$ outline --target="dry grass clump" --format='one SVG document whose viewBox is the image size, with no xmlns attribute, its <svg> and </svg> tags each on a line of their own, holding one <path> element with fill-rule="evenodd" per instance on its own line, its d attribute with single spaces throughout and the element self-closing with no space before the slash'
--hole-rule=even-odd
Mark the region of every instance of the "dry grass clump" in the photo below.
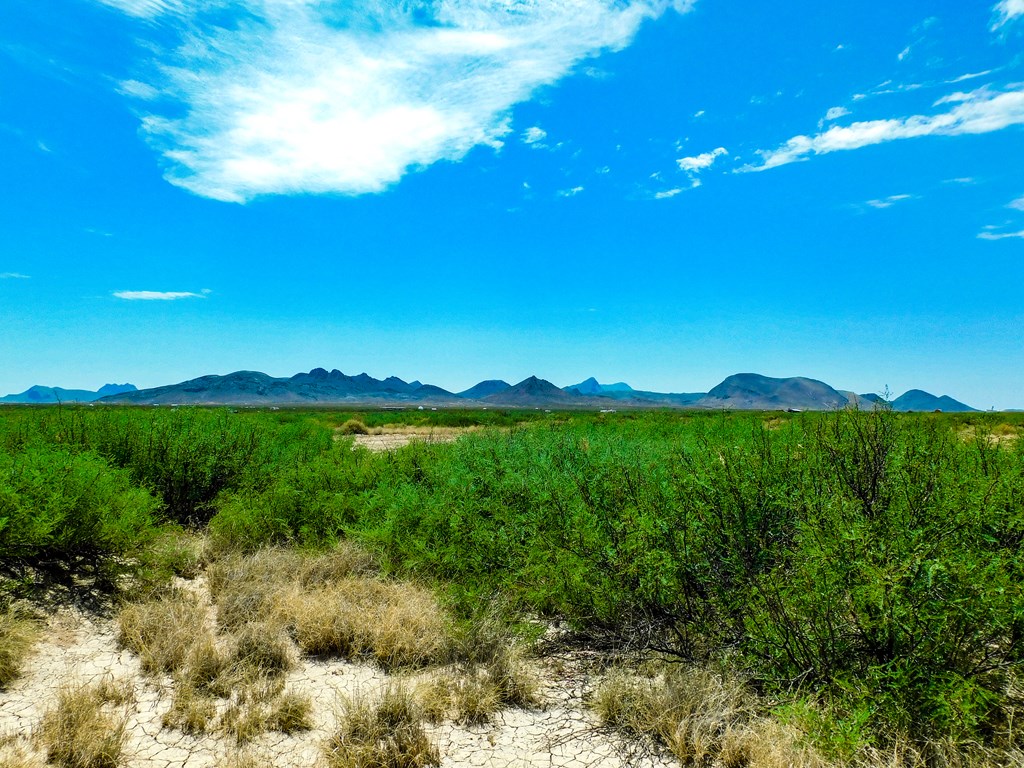
<svg viewBox="0 0 1024 768">
<path fill-rule="evenodd" d="M 312 590 L 352 577 L 369 577 L 377 572 L 376 562 L 368 553 L 351 543 L 342 542 L 328 552 L 311 554 L 288 548 L 273 548 L 262 550 L 250 556 L 231 555 L 213 563 L 207 572 L 211 591 L 218 608 L 218 623 L 225 628 L 232 629 L 254 620 L 267 620 L 272 617 L 281 592 L 297 589 Z"/>
<path fill-rule="evenodd" d="M 209 581 L 218 609 L 218 624 L 233 631 L 255 620 L 285 628 L 306 654 L 371 658 L 386 668 L 421 666 L 445 657 L 450 620 L 431 592 L 412 584 L 383 581 L 377 577 L 374 560 L 354 545 L 343 543 L 328 553 L 310 554 L 292 549 L 266 549 L 250 557 L 230 556 L 214 564 L 209 571 Z"/>
<path fill-rule="evenodd" d="M 805 735 L 792 725 L 786 725 L 768 718 L 761 718 L 746 724 L 728 727 L 721 737 L 719 758 L 724 768 L 828 768 L 828 764 L 808 742 Z M 872 763 L 868 764 L 880 768 L 885 764 Z M 909 768 L 909 764 L 900 763 L 901 768 Z M 889 768 L 897 768 L 896 764 Z"/>
<path fill-rule="evenodd" d="M 293 644 L 281 626 L 262 622 L 250 622 L 242 627 L 235 636 L 234 663 L 239 666 L 256 674 L 271 677 L 281 675 L 293 668 L 296 662 Z"/>
<path fill-rule="evenodd" d="M 0 765 L 4 768 L 45 768 L 45 762 L 42 756 L 32 751 L 27 743 L 27 739 L 15 734 L 0 735 Z"/>
<path fill-rule="evenodd" d="M 699 668 L 669 669 L 653 679 L 620 669 L 611 671 L 594 695 L 593 706 L 603 722 L 633 735 L 650 737 L 662 744 L 684 764 L 711 761 L 722 753 L 724 736 L 747 723 L 751 713 L 749 699 L 741 683 Z"/>
<path fill-rule="evenodd" d="M 193 687 L 186 685 L 176 685 L 170 709 L 163 716 L 162 721 L 163 727 L 179 730 L 187 734 L 194 735 L 205 733 L 211 730 L 217 714 L 217 708 L 214 699 Z"/>
<path fill-rule="evenodd" d="M 220 727 L 240 745 L 247 743 L 267 731 L 276 731 L 287 734 L 308 730 L 312 727 L 312 703 L 308 696 L 292 691 L 285 692 L 279 695 L 267 696 L 265 691 L 255 697 L 250 690 L 248 695 L 242 694 L 228 706 L 220 720 Z"/>
<path fill-rule="evenodd" d="M 212 634 L 206 623 L 206 610 L 196 594 L 180 589 L 171 589 L 146 602 L 130 604 L 121 609 L 118 619 L 118 644 L 136 653 L 139 657 L 144 671 L 151 674 L 174 672 L 183 666 L 197 645 L 204 644 L 208 647 L 213 643 Z"/>
<path fill-rule="evenodd" d="M 501 606 L 495 604 L 486 607 L 480 614 L 451 637 L 449 652 L 454 663 L 447 669 L 430 677 L 419 686 L 417 694 L 429 718 L 435 723 L 448 718 L 467 724 L 477 724 L 489 721 L 499 709 L 509 706 L 527 708 L 540 704 L 538 679 L 526 661 L 521 641 L 501 613 Z"/>
<path fill-rule="evenodd" d="M 130 687 L 109 680 L 96 685 L 73 685 L 60 689 L 56 705 L 45 714 L 39 726 L 38 737 L 46 749 L 48 763 L 64 768 L 114 768 L 121 764 L 122 753 L 127 736 L 126 727 L 127 713 L 117 710 L 116 705 L 125 704 Z"/>
<path fill-rule="evenodd" d="M 470 671 L 451 670 L 429 676 L 416 687 L 416 697 L 426 719 L 433 723 L 438 723 L 446 719 L 469 725 L 486 723 L 502 707 L 497 690 L 486 678 L 475 670 Z"/>
<path fill-rule="evenodd" d="M 0 612 L 0 690 L 4 689 L 19 675 L 38 635 L 38 622 L 17 606 L 10 606 Z"/>
<path fill-rule="evenodd" d="M 218 764 L 219 768 L 273 768 L 272 764 L 265 760 L 260 759 L 244 751 L 239 751 L 226 757 Z"/>
<path fill-rule="evenodd" d="M 337 432 L 342 435 L 368 435 L 370 431 L 363 421 L 354 418 L 350 418 L 337 428 Z"/>
<path fill-rule="evenodd" d="M 432 592 L 412 584 L 387 582 L 363 578 L 349 578 L 316 591 L 296 589 L 281 594 L 277 609 L 281 618 L 292 631 L 299 646 L 307 653 L 319 655 L 334 655 L 347 658 L 370 657 L 386 669 L 421 666 L 443 659 L 447 652 L 450 620 Z"/>
<path fill-rule="evenodd" d="M 325 744 L 324 751 L 329 768 L 421 768 L 440 765 L 440 754 L 425 732 L 423 715 L 414 698 L 407 689 L 401 686 L 388 686 L 377 702 L 356 696 L 346 702 L 338 731 Z"/>
</svg>

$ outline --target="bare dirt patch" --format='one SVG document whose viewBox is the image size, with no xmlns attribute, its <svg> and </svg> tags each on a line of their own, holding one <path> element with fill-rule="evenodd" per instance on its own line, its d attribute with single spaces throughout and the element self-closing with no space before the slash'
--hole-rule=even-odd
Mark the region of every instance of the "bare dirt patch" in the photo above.
<svg viewBox="0 0 1024 768">
<path fill-rule="evenodd" d="M 230 765 L 299 767 L 328 766 L 329 745 L 344 724 L 346 701 L 374 701 L 398 684 L 414 691 L 439 672 L 438 668 L 386 671 L 377 663 L 304 655 L 278 677 L 281 688 L 309 702 L 303 729 L 272 728 L 239 738 L 240 722 L 235 730 L 210 725 L 232 719 L 228 710 L 237 703 L 233 698 L 214 700 L 214 708 L 196 715 L 205 727 L 183 728 L 171 713 L 181 680 L 150 665 L 146 673 L 139 655 L 119 642 L 116 620 L 64 608 L 42 625 L 39 640 L 20 677 L 0 694 L 0 765 L 44 765 L 48 744 L 41 736 L 46 718 L 69 688 L 105 690 L 115 684 L 123 694 L 115 707 L 125 735 L 117 765 L 145 768 L 200 768 Z M 659 768 L 675 764 L 668 758 L 647 755 L 638 760 L 630 745 L 601 725 L 585 703 L 598 680 L 587 665 L 568 658 L 527 659 L 537 683 L 536 698 L 526 707 L 505 706 L 481 721 L 466 722 L 450 716 L 425 720 L 423 728 L 443 767 L 472 766 L 570 768 L 615 768 L 627 764 Z M 177 583 L 178 591 L 197 595 L 204 609 L 204 627 L 214 626 L 216 612 L 205 577 Z"/>
<path fill-rule="evenodd" d="M 453 442 L 463 435 L 482 430 L 484 427 L 422 427 L 398 425 L 392 427 L 376 428 L 369 434 L 353 434 L 354 444 L 376 452 L 384 452 L 403 447 L 415 441 L 430 443 L 449 443 Z"/>
</svg>

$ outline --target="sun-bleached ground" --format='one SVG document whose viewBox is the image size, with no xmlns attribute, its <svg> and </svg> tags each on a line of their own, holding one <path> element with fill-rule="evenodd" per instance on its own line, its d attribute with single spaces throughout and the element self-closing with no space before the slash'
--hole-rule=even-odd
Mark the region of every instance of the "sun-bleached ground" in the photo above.
<svg viewBox="0 0 1024 768">
<path fill-rule="evenodd" d="M 126 706 L 128 739 L 121 765 L 145 768 L 193 768 L 228 765 L 241 751 L 262 766 L 322 766 L 322 746 L 337 725 L 342 698 L 360 692 L 372 695 L 394 679 L 374 666 L 346 661 L 305 658 L 287 675 L 286 688 L 309 696 L 313 703 L 311 730 L 290 735 L 268 731 L 241 748 L 225 733 L 191 736 L 163 726 L 161 720 L 171 705 L 172 679 L 143 676 L 138 658 L 117 646 L 115 621 L 66 608 L 51 616 L 21 677 L 0 694 L 0 765 L 6 765 L 12 754 L 35 755 L 42 766 L 45 757 L 33 735 L 62 685 L 77 682 L 96 682 L 106 679 L 129 681 L 134 697 Z M 439 750 L 443 766 L 467 766 L 571 768 L 615 768 L 626 763 L 661 768 L 674 763 L 646 754 L 640 756 L 617 736 L 601 728 L 584 703 L 595 682 L 584 657 L 576 653 L 532 660 L 541 683 L 541 705 L 530 710 L 508 709 L 499 712 L 489 724 L 466 726 L 447 721 L 427 728 Z M 205 592 L 205 583 L 200 579 L 185 585 Z"/>
</svg>

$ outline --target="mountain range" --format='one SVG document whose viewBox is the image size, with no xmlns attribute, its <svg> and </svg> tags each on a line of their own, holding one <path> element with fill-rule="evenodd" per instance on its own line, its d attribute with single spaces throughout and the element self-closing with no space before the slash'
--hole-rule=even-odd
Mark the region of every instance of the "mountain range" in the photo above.
<svg viewBox="0 0 1024 768">
<path fill-rule="evenodd" d="M 136 387 L 131 384 L 106 384 L 96 391 L 69 389 L 36 385 L 23 392 L 0 397 L 0 403 L 35 403 L 40 404 L 64 402 L 92 402 L 101 398 L 126 392 L 136 391 Z"/>
<path fill-rule="evenodd" d="M 458 394 L 420 381 L 407 382 L 395 376 L 379 380 L 365 373 L 352 376 L 335 369 L 316 368 L 290 377 L 275 378 L 258 371 L 240 371 L 224 375 L 210 375 L 166 386 L 140 390 L 130 384 L 107 384 L 96 392 L 36 386 L 20 394 L 0 398 L 0 402 L 15 403 L 92 402 L 149 405 L 312 405 L 394 407 L 420 407 L 598 408 L 608 410 L 623 408 L 680 408 L 750 410 L 830 410 L 853 406 L 867 410 L 885 402 L 881 396 L 836 389 L 821 381 L 803 377 L 773 378 L 751 373 L 733 374 L 706 393 L 661 393 L 634 389 L 624 382 L 604 385 L 592 377 L 580 383 L 561 388 L 535 375 L 513 385 L 501 380 L 485 380 Z M 973 411 L 971 407 L 951 398 L 912 389 L 888 403 L 896 411 Z"/>
</svg>

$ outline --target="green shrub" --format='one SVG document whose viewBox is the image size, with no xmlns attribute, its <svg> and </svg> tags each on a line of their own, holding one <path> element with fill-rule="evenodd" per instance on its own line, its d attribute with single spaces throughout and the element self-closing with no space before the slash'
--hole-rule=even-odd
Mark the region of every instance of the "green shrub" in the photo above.
<svg viewBox="0 0 1024 768">
<path fill-rule="evenodd" d="M 116 570 L 127 565 L 123 558 L 139 552 L 155 534 L 154 516 L 159 503 L 148 492 L 132 485 L 128 472 L 112 468 L 101 458 L 91 453 L 73 453 L 57 448 L 32 446 L 16 454 L 0 453 L 0 559 L 8 564 L 39 565 L 67 568 L 93 563 L 100 569 Z"/>
</svg>

